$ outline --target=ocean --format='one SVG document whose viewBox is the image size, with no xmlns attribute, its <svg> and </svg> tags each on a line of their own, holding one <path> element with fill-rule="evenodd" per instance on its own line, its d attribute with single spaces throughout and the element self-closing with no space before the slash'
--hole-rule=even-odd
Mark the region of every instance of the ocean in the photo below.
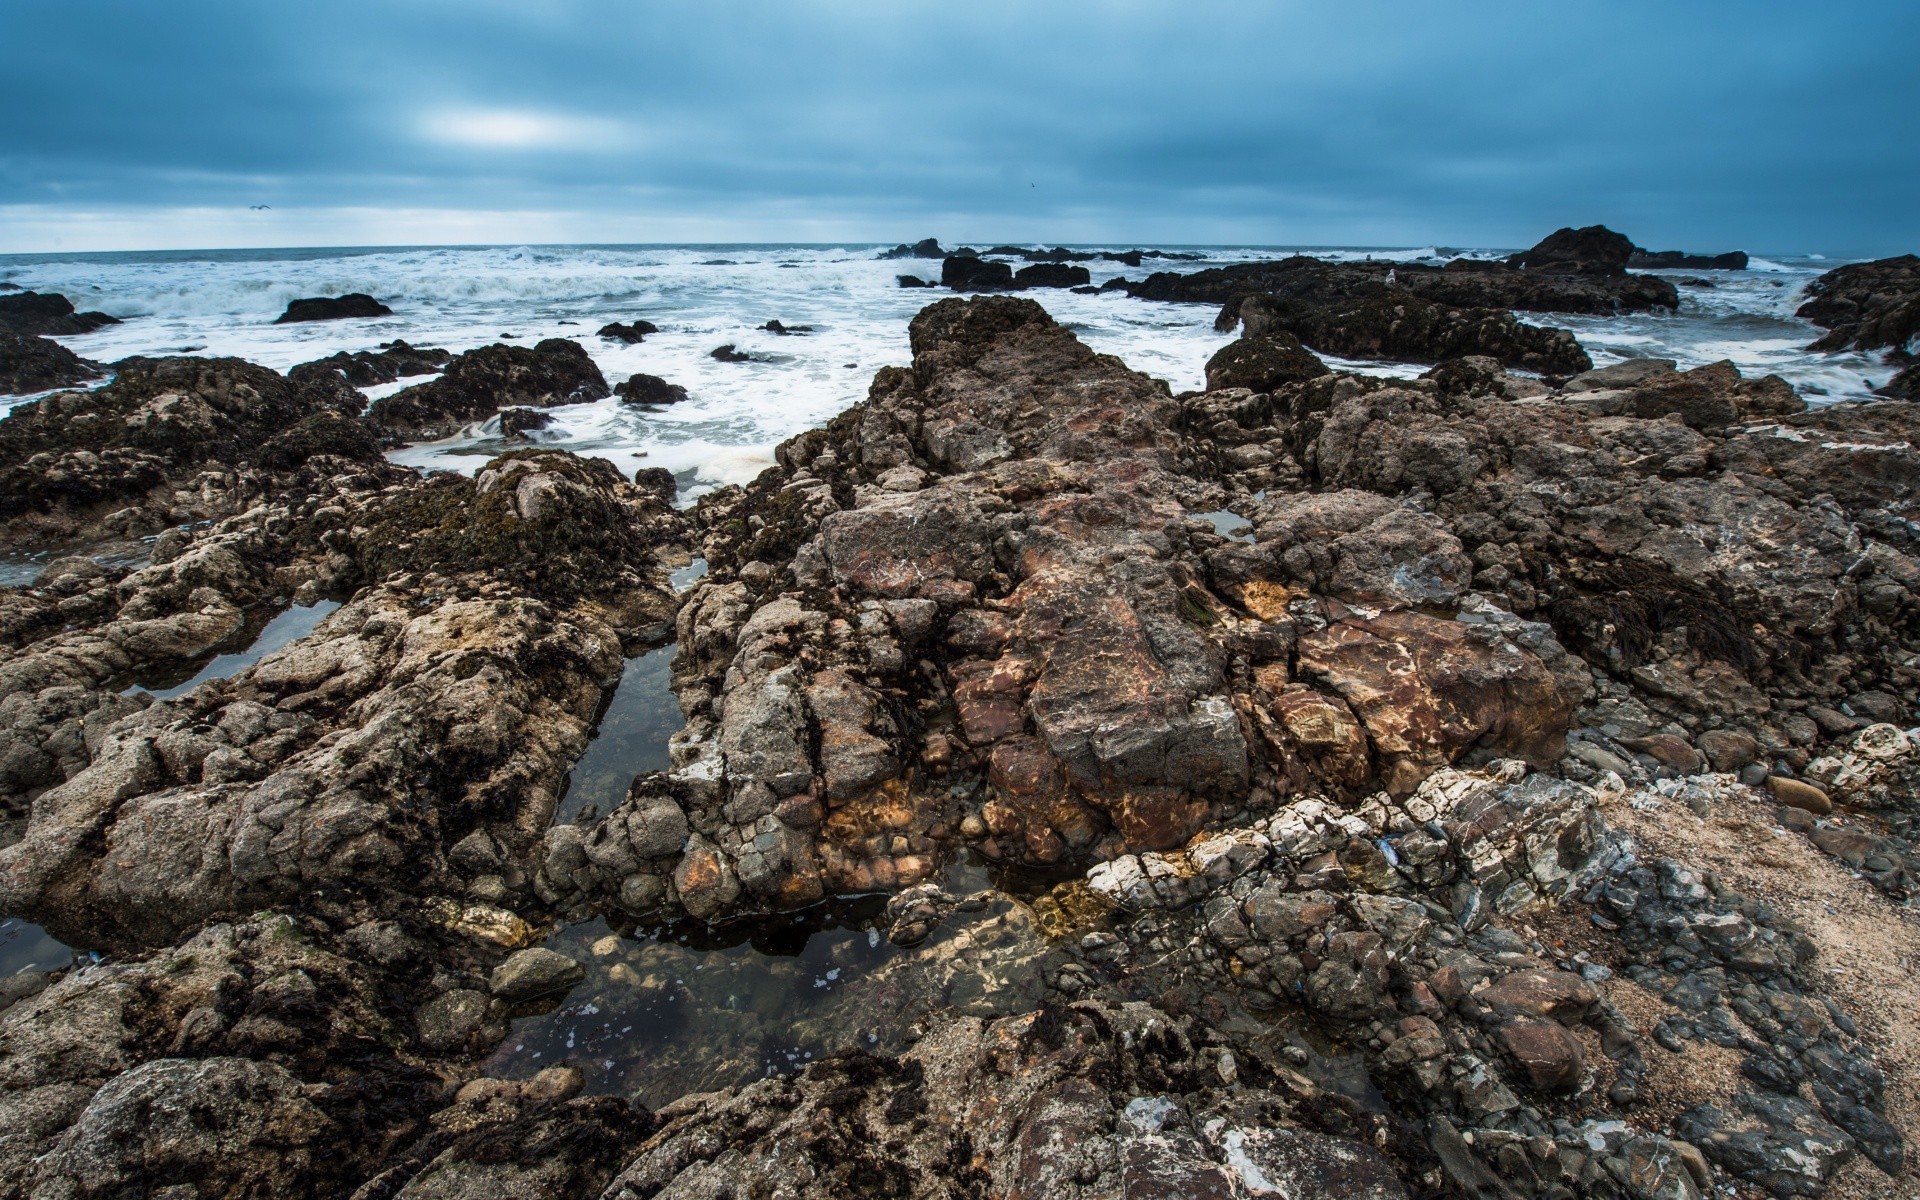
<svg viewBox="0 0 1920 1200">
<path fill-rule="evenodd" d="M 897 287 L 899 274 L 938 275 L 937 260 L 879 260 L 874 245 L 571 245 L 561 246 L 343 248 L 0 256 L 0 281 L 67 295 L 79 307 L 122 317 L 125 323 L 63 341 L 83 356 L 104 362 L 130 355 L 236 355 L 282 371 L 299 362 L 399 339 L 458 352 L 500 340 L 529 345 L 549 336 L 579 339 L 612 383 L 644 371 L 688 388 L 690 400 L 667 408 L 638 409 L 614 399 L 556 409 L 543 441 L 611 460 L 628 473 L 643 465 L 665 467 L 679 478 L 683 503 L 717 486 L 749 480 L 770 463 L 774 445 L 862 400 L 876 368 L 909 361 L 907 322 L 923 307 L 949 292 Z M 1667 357 L 1687 367 L 1729 358 L 1746 374 L 1777 372 L 1816 404 L 1864 397 L 1893 373 L 1870 354 L 1809 354 L 1817 329 L 1793 316 L 1807 283 L 1840 262 L 1813 255 L 1756 257 L 1746 272 L 1662 272 L 1711 280 L 1713 288 L 1683 287 L 1679 312 L 1606 317 L 1537 314 L 1523 319 L 1572 328 L 1599 366 L 1628 357 Z M 1205 360 L 1228 338 L 1213 331 L 1214 308 L 1047 290 L 1028 293 L 1091 346 L 1184 390 L 1202 387 Z M 1157 247 L 1204 255 L 1202 262 L 1087 263 L 1094 280 L 1309 253 L 1322 258 L 1440 261 L 1437 248 Z M 450 439 L 394 451 L 395 460 L 425 468 L 471 471 L 505 447 L 492 421 Z M 273 325 L 291 298 L 369 292 L 395 310 L 390 318 Z M 649 319 L 662 331 L 633 346 L 595 336 L 602 324 Z M 1421 367 L 1328 359 L 1333 365 L 1387 375 L 1417 375 Z M 715 361 L 709 352 L 728 342 L 756 357 L 746 364 Z M 813 331 L 787 337 L 759 328 L 770 319 Z M 367 391 L 369 400 L 423 380 L 415 378 Z"/>
</svg>

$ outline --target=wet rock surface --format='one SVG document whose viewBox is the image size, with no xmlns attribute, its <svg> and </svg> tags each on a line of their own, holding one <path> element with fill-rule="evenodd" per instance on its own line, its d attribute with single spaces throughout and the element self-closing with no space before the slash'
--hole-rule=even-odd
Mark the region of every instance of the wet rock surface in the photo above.
<svg viewBox="0 0 1920 1200">
<path fill-rule="evenodd" d="M 602 399 L 612 394 L 597 366 L 577 342 L 554 337 L 529 348 L 498 343 L 458 355 L 445 364 L 441 376 L 376 401 L 368 410 L 368 418 L 377 426 L 407 440 L 429 440 L 450 435 L 507 407 L 545 408 Z"/>
<path fill-rule="evenodd" d="M 1900 349 L 1920 334 L 1920 257 L 1908 255 L 1839 267 L 1808 285 L 1809 298 L 1796 313 L 1829 331 L 1812 345 L 1816 349 Z"/>
<path fill-rule="evenodd" d="M 119 323 L 119 319 L 100 312 L 77 312 L 71 301 L 64 295 L 27 290 L 0 295 L 0 330 L 26 336 L 67 336 L 87 333 L 107 325 Z"/>
<path fill-rule="evenodd" d="M 1211 364 L 1208 391 L 1181 394 L 1083 345 L 1028 298 L 944 299 L 911 323 L 912 366 L 880 371 L 865 403 L 778 448 L 776 468 L 675 511 L 670 480 L 539 449 L 502 455 L 470 479 L 391 468 L 380 441 L 605 386 L 571 342 L 481 349 L 363 419 L 350 381 L 401 346 L 276 373 L 229 360 L 132 360 L 108 387 L 27 404 L 0 423 L 0 463 L 17 483 L 12 536 L 80 551 L 101 532 L 158 532 L 146 566 L 62 557 L 0 602 L 0 908 L 93 953 L 0 992 L 0 1196 L 413 1196 L 1636 1197 L 1900 1195 L 1920 1101 L 1920 1030 L 1899 965 L 1913 961 L 1920 742 L 1914 408 L 1898 400 L 1808 409 L 1780 380 L 1658 362 L 1506 374 L 1529 350 L 1505 313 L 1416 380 L 1335 372 L 1292 340 L 1276 279 L 1315 277 L 1317 264 L 1214 298 L 1248 326 Z M 558 802 L 629 657 L 670 640 L 682 729 L 611 810 L 555 824 Z M 1627 288 L 1614 241 L 1592 235 L 1482 273 L 1571 297 Z M 182 679 L 289 603 L 340 605 L 292 644 L 165 700 L 129 685 Z M 1348 280 L 1319 274 L 1320 314 L 1401 286 L 1364 266 Z M 676 594 L 667 571 L 696 551 L 708 574 Z"/>
<path fill-rule="evenodd" d="M 434 374 L 444 369 L 453 356 L 446 350 L 428 347 L 416 348 L 400 339 L 372 351 L 340 352 L 326 358 L 296 365 L 287 372 L 289 377 L 298 381 L 323 373 L 335 373 L 353 387 L 361 388 L 394 382 L 405 377 Z"/>
</svg>

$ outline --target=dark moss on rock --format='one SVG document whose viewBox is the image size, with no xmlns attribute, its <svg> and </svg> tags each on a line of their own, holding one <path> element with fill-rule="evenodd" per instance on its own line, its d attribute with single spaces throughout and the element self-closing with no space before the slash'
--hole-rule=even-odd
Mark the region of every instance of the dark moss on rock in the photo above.
<svg viewBox="0 0 1920 1200">
<path fill-rule="evenodd" d="M 419 487 L 396 492 L 363 520 L 368 530 L 355 549 L 365 578 L 376 582 L 402 573 L 455 575 L 486 572 L 525 586 L 542 596 L 567 599 L 637 586 L 639 571 L 652 561 L 649 543 L 621 496 L 627 486 L 618 469 L 608 462 L 552 450 L 524 450 L 497 457 L 473 479 L 437 473 Z"/>
<path fill-rule="evenodd" d="M 1207 387 L 1211 390 L 1242 387 L 1264 393 L 1283 384 L 1319 377 L 1328 373 L 1328 368 L 1288 331 L 1275 329 L 1260 337 L 1242 337 L 1228 344 L 1210 358 L 1206 366 Z"/>
<path fill-rule="evenodd" d="M 30 336 L 39 335 L 62 336 L 83 334 L 107 325 L 119 323 L 119 319 L 100 312 L 77 312 L 66 296 L 55 293 L 40 293 L 30 290 L 0 295 L 0 330 Z"/>
<path fill-rule="evenodd" d="M 337 374 L 353 387 L 368 387 L 394 382 L 401 378 L 435 373 L 443 368 L 453 357 L 449 351 L 437 348 L 415 348 L 401 339 L 383 345 L 376 351 L 340 352 L 326 358 L 296 365 L 288 371 L 289 377 L 297 380 L 311 378 L 321 373 Z"/>
<path fill-rule="evenodd" d="M 99 364 L 81 358 L 65 347 L 47 338 L 0 331 L 0 394 L 28 394 L 70 386 L 100 377 L 105 371 Z"/>
</svg>

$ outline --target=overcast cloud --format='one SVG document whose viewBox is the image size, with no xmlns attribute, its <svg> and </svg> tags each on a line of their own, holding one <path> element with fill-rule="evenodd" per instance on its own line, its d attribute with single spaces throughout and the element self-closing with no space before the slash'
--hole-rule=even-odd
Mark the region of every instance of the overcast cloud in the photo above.
<svg viewBox="0 0 1920 1200">
<path fill-rule="evenodd" d="M 1559 224 L 1606 222 L 1654 248 L 1879 254 L 1920 249 L 1920 6 L 1911 1 L 1351 0 L 1344 2 L 790 2 L 623 3 L 595 0 L 262 3 L 6 0 L 0 6 L 0 250 L 422 242 L 992 239 L 1408 245 L 1525 245 Z"/>
</svg>

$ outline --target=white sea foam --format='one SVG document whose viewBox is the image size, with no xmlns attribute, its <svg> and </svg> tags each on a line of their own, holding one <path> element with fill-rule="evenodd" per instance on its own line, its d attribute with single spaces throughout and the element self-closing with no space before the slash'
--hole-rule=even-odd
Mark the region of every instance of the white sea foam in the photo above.
<svg viewBox="0 0 1920 1200">
<path fill-rule="evenodd" d="M 770 463 L 772 446 L 862 400 L 876 368 L 908 362 L 907 322 L 944 291 L 898 288 L 896 275 L 938 276 L 937 261 L 876 259 L 871 246 L 514 246 L 0 257 L 0 276 L 23 287 L 66 293 L 79 306 L 129 318 L 122 324 L 63 341 L 86 356 L 104 362 L 133 354 L 191 353 L 241 356 L 279 370 L 342 350 L 361 351 L 396 338 L 458 352 L 502 340 L 525 346 L 553 336 L 579 339 L 613 384 L 640 371 L 686 386 L 691 399 L 669 407 L 638 408 L 613 399 L 552 410 L 553 424 L 537 440 L 610 459 L 626 471 L 657 465 L 676 473 L 686 496 L 751 477 Z M 1806 284 L 1825 266 L 1808 258 L 1753 259 L 1755 271 L 1679 272 L 1714 280 L 1714 289 L 1683 288 L 1679 313 L 1600 317 L 1526 315 L 1527 320 L 1572 328 L 1600 365 L 1627 357 L 1672 357 L 1688 368 L 1727 357 L 1745 372 L 1778 372 L 1816 401 L 1860 397 L 1893 374 L 1872 354 L 1808 354 L 1816 329 L 1792 316 Z M 1084 295 L 1050 289 L 1030 294 L 1087 343 L 1185 391 L 1203 386 L 1205 360 L 1228 338 L 1213 330 L 1214 305 L 1143 303 L 1119 293 Z M 1139 269 L 1104 261 L 1086 262 L 1093 281 L 1307 252 L 1335 260 L 1440 261 L 1440 249 L 1230 247 L 1205 249 L 1203 263 L 1147 259 Z M 396 451 L 397 461 L 470 472 L 507 445 L 489 421 L 455 438 Z M 273 325 L 294 297 L 369 292 L 394 308 L 391 318 Z M 606 322 L 652 320 L 662 331 L 633 346 L 596 336 Z M 1333 360 L 1334 365 L 1400 378 L 1419 374 L 1418 366 Z M 709 352 L 727 342 L 757 358 L 749 363 L 716 362 Z M 786 337 L 758 328 L 771 318 L 814 330 Z M 423 381 L 424 376 L 364 390 L 370 401 Z"/>
</svg>

